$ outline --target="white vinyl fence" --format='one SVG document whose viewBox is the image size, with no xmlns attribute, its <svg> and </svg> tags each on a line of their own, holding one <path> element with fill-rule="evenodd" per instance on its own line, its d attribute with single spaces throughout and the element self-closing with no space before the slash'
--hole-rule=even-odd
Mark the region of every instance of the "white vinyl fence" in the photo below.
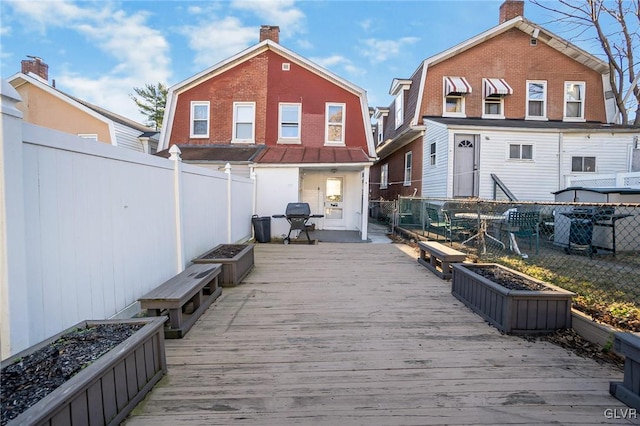
<svg viewBox="0 0 640 426">
<path fill-rule="evenodd" d="M 251 217 L 253 210 L 253 180 L 232 174 L 210 170 L 182 163 L 178 157 L 170 160 L 81 139 L 75 136 L 24 123 L 15 105 L 19 98 L 9 85 L 2 81 L 2 143 L 0 147 L 0 315 L 2 359 L 86 319 L 104 319 L 131 311 L 139 297 L 179 272 L 196 256 L 220 243 L 242 242 L 251 238 Z"/>
</svg>

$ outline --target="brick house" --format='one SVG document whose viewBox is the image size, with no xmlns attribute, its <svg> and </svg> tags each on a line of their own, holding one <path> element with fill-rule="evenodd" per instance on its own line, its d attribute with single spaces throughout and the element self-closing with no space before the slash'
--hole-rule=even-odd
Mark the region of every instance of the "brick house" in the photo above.
<svg viewBox="0 0 640 426">
<path fill-rule="evenodd" d="M 255 177 L 256 181 L 256 215 L 283 214 L 289 202 L 309 202 L 313 214 L 325 215 L 314 223 L 318 229 L 361 231 L 362 239 L 367 239 L 367 220 L 369 168 L 373 163 L 375 153 L 369 111 L 364 90 L 279 45 L 279 27 L 262 25 L 259 43 L 218 64 L 199 73 L 169 89 L 163 129 L 160 136 L 159 155 L 168 156 L 168 149 L 175 144 L 181 149 L 183 161 L 213 168 L 222 168 L 229 162 L 234 173 Z M 276 237 L 288 233 L 287 221 L 272 221 L 271 234 Z"/>
<path fill-rule="evenodd" d="M 616 105 L 610 94 L 608 64 L 524 18 L 524 1 L 506 0 L 500 8 L 499 25 L 464 42 L 424 60 L 409 79 L 393 79 L 389 93 L 396 98 L 388 108 L 377 108 L 374 114 L 378 161 L 371 171 L 370 198 L 394 199 L 398 196 L 506 198 L 506 194 L 496 182 L 500 181 L 518 200 L 553 200 L 553 192 L 563 189 L 569 176 L 587 173 L 611 173 L 629 170 L 633 142 L 640 132 L 636 127 L 615 125 Z"/>
</svg>

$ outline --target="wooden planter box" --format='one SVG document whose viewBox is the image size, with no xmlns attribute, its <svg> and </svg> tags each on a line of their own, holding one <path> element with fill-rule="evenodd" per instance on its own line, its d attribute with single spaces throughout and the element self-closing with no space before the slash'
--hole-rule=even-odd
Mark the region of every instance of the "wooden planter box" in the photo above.
<svg viewBox="0 0 640 426">
<path fill-rule="evenodd" d="M 622 354 L 625 358 L 623 382 L 610 382 L 610 393 L 619 400 L 636 410 L 640 410 L 640 337 L 628 332 L 616 333 L 614 343 L 614 350 L 618 353 Z"/>
<path fill-rule="evenodd" d="M 452 294 L 470 308 L 500 330 L 506 333 L 520 334 L 547 333 L 558 329 L 571 328 L 571 322 L 572 316 L 571 309 L 573 293 L 497 264 L 453 264 L 452 289 Z M 533 283 L 544 286 L 545 290 L 511 290 L 473 271 L 476 267 L 495 267 L 517 275 Z"/>
<path fill-rule="evenodd" d="M 245 245 L 235 244 L 221 244 L 199 256 L 191 262 L 196 263 L 217 263 L 222 264 L 222 272 L 219 279 L 220 286 L 225 287 L 233 287 L 239 285 L 246 275 L 250 272 L 254 265 L 254 244 Z M 232 257 L 220 257 L 215 254 L 216 252 L 225 251 L 225 249 L 239 249 L 240 251 Z"/>
<path fill-rule="evenodd" d="M 8 426 L 19 425 L 72 425 L 119 425 L 124 419 L 162 377 L 167 371 L 163 330 L 166 317 L 120 320 L 84 321 L 2 362 L 3 368 L 59 339 L 63 335 L 75 330 L 98 324 L 129 323 L 145 323 L 143 327 L 123 342 L 79 372 L 59 387 L 8 423 Z"/>
</svg>

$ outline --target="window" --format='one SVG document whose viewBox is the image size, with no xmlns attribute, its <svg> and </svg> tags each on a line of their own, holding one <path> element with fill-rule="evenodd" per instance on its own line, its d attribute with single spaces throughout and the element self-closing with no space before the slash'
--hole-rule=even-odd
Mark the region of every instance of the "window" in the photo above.
<svg viewBox="0 0 640 426">
<path fill-rule="evenodd" d="M 405 153 L 405 157 L 404 178 L 404 186 L 410 186 L 412 182 L 412 152 L 410 151 Z"/>
<path fill-rule="evenodd" d="M 379 117 L 377 121 L 377 130 L 378 134 L 377 143 L 379 145 L 383 143 L 384 138 L 383 117 Z"/>
<path fill-rule="evenodd" d="M 527 144 L 509 144 L 509 159 L 520 160 L 533 160 L 533 145 Z"/>
<path fill-rule="evenodd" d="M 380 188 L 385 190 L 388 186 L 388 164 L 384 164 L 381 166 L 380 183 Z"/>
<path fill-rule="evenodd" d="M 472 93 L 472 88 L 468 82 L 464 77 L 445 76 L 443 79 L 444 93 L 443 112 L 443 116 L 448 117 L 465 117 L 465 95 Z"/>
<path fill-rule="evenodd" d="M 464 115 L 464 97 L 460 95 L 455 94 L 451 94 L 446 96 L 445 101 L 445 115 Z"/>
<path fill-rule="evenodd" d="M 546 119 L 546 81 L 527 81 L 527 98 L 526 119 Z"/>
<path fill-rule="evenodd" d="M 595 173 L 596 169 L 596 157 L 586 157 L 576 156 L 572 158 L 572 172 L 586 172 Z"/>
<path fill-rule="evenodd" d="M 279 143 L 300 143 L 300 134 L 301 112 L 301 104 L 281 103 L 279 109 Z"/>
<path fill-rule="evenodd" d="M 337 145 L 344 145 L 345 104 L 327 104 L 326 107 L 326 144 Z"/>
<path fill-rule="evenodd" d="M 78 134 L 77 136 L 81 138 L 96 141 L 98 141 L 98 137 L 97 134 Z"/>
<path fill-rule="evenodd" d="M 436 164 L 436 142 L 432 142 L 430 145 L 430 164 L 431 166 L 435 166 Z"/>
<path fill-rule="evenodd" d="M 396 129 L 402 125 L 404 120 L 403 114 L 404 100 L 403 91 L 399 91 L 401 92 L 396 96 L 394 103 L 395 109 L 395 127 Z"/>
<path fill-rule="evenodd" d="M 584 121 L 584 106 L 585 82 L 565 82 L 565 97 L 564 120 L 569 121 Z"/>
<path fill-rule="evenodd" d="M 488 118 L 504 118 L 503 109 L 503 96 L 498 96 L 493 95 L 484 99 L 484 108 L 483 117 Z"/>
<path fill-rule="evenodd" d="M 191 101 L 191 120 L 190 137 L 195 138 L 207 138 L 209 135 L 209 110 L 210 106 L 208 101 Z"/>
<path fill-rule="evenodd" d="M 483 118 L 500 118 L 504 119 L 504 97 L 513 94 L 513 90 L 504 78 L 483 78 Z"/>
<path fill-rule="evenodd" d="M 233 133 L 232 139 L 237 142 L 254 142 L 255 109 L 255 102 L 234 102 Z"/>
</svg>

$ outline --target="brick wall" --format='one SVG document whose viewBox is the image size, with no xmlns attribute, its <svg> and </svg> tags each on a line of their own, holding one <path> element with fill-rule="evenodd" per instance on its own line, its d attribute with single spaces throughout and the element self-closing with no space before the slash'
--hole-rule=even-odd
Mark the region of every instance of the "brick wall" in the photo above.
<svg viewBox="0 0 640 426">
<path fill-rule="evenodd" d="M 472 93 L 466 96 L 466 117 L 481 117 L 483 95 L 482 78 L 504 78 L 513 89 L 514 93 L 505 97 L 505 118 L 524 119 L 526 111 L 526 80 L 547 80 L 547 116 L 549 120 L 562 120 L 564 104 L 564 81 L 586 81 L 585 108 L 585 119 L 589 121 L 606 122 L 602 81 L 601 75 L 541 42 L 534 46 L 530 45 L 530 36 L 517 29 L 511 29 L 504 33 L 440 63 L 429 67 L 422 102 L 422 115 L 442 116 L 443 106 L 443 76 L 456 76 L 465 77 L 473 89 Z"/>
</svg>

